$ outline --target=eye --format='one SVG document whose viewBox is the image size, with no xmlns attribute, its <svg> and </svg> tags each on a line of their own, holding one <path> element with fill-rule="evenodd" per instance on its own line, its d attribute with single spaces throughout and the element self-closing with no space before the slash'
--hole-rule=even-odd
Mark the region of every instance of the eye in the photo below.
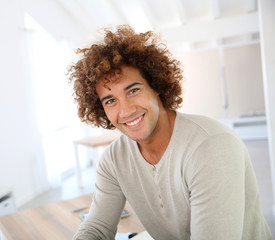
<svg viewBox="0 0 275 240">
<path fill-rule="evenodd" d="M 129 93 L 131 95 L 135 94 L 136 93 L 141 89 L 138 88 L 134 88 L 130 90 Z"/>
<path fill-rule="evenodd" d="M 106 100 L 104 104 L 107 105 L 111 105 L 116 101 L 113 99 L 109 99 L 107 102 Z"/>
</svg>

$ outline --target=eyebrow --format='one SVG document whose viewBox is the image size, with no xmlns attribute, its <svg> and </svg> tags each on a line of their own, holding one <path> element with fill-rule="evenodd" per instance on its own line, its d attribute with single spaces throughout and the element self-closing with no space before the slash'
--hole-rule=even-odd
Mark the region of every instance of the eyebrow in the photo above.
<svg viewBox="0 0 275 240">
<path fill-rule="evenodd" d="M 112 95 L 109 95 L 104 97 L 100 100 L 101 102 L 102 103 L 106 100 L 112 98 Z"/>
<path fill-rule="evenodd" d="M 128 90 L 134 86 L 137 85 L 141 85 L 143 84 L 139 82 L 135 82 L 131 84 L 124 88 L 124 90 Z"/>
<path fill-rule="evenodd" d="M 124 91 L 131 89 L 132 87 L 137 85 L 141 85 L 143 84 L 139 82 L 135 82 L 129 85 L 124 88 Z M 104 101 L 113 97 L 112 95 L 108 95 L 106 96 L 102 98 L 101 98 L 100 102 L 101 101 L 102 104 Z"/>
</svg>

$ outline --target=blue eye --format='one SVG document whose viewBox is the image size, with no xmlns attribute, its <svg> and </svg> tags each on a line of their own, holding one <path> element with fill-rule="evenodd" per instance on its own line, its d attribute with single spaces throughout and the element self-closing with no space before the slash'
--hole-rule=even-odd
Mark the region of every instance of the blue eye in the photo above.
<svg viewBox="0 0 275 240">
<path fill-rule="evenodd" d="M 140 90 L 139 88 L 133 88 L 135 89 L 131 89 L 129 92 L 129 94 L 133 94 Z"/>
<path fill-rule="evenodd" d="M 114 99 L 111 99 L 107 101 L 106 100 L 105 105 L 109 105 L 113 103 L 114 103 Z"/>
</svg>

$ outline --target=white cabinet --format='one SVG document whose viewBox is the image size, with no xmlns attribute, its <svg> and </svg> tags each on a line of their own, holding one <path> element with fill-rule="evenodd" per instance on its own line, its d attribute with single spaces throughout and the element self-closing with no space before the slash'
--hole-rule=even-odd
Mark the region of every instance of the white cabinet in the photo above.
<svg viewBox="0 0 275 240">
<path fill-rule="evenodd" d="M 235 119 L 225 119 L 221 120 L 221 122 L 231 128 L 239 135 L 241 139 L 246 140 L 264 140 L 268 138 L 267 130 L 266 119 L 264 116 L 258 117 L 251 117 Z"/>
</svg>

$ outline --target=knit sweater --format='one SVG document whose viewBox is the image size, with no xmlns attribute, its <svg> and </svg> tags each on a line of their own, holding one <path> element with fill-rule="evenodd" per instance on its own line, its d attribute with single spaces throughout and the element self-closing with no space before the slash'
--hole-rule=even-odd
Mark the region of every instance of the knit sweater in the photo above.
<svg viewBox="0 0 275 240">
<path fill-rule="evenodd" d="M 88 218 L 80 226 L 74 239 L 114 239 L 121 212 L 127 199 L 135 211 L 143 225 L 152 237 L 157 240 L 271 240 L 272 237 L 261 211 L 259 195 L 256 179 L 247 149 L 240 139 L 230 129 L 215 121 L 204 116 L 189 115 L 177 112 L 172 136 L 166 150 L 158 164 L 154 165 L 149 164 L 140 153 L 137 142 L 123 135 L 106 149 L 101 159 L 97 170 L 96 189 L 91 206 Z"/>
</svg>

